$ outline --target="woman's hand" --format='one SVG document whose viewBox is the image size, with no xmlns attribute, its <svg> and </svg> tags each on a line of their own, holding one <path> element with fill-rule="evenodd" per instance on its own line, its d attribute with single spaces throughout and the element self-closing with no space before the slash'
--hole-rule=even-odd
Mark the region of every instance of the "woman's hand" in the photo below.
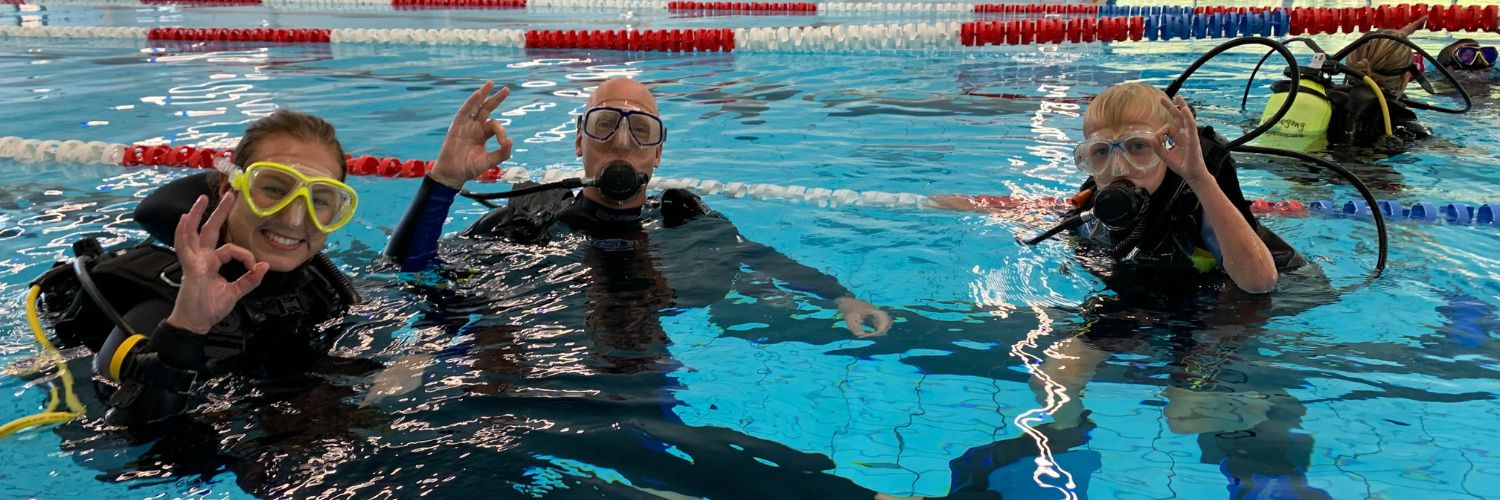
<svg viewBox="0 0 1500 500">
<path fill-rule="evenodd" d="M 510 158 L 513 143 L 498 120 L 489 119 L 490 115 L 510 93 L 507 87 L 491 94 L 494 84 L 489 80 L 481 88 L 469 96 L 460 107 L 451 123 L 432 171 L 428 175 L 438 182 L 455 189 L 461 189 L 463 184 Z M 500 147 L 493 151 L 485 150 L 486 142 L 491 137 L 495 137 Z"/>
<path fill-rule="evenodd" d="M 1204 162 L 1202 150 L 1195 118 L 1187 103 L 1182 97 L 1178 96 L 1174 102 L 1164 97 L 1159 102 L 1170 110 L 1176 125 L 1166 125 L 1157 131 L 1157 140 L 1153 142 L 1153 147 L 1169 168 L 1190 185 L 1213 179 Z M 1168 137 L 1176 144 L 1170 149 L 1163 144 Z"/>
<path fill-rule="evenodd" d="M 182 272 L 181 285 L 167 323 L 173 327 L 199 334 L 205 334 L 232 311 L 238 301 L 257 287 L 269 269 L 269 263 L 257 263 L 249 250 L 231 243 L 214 248 L 231 207 L 236 201 L 236 192 L 230 191 L 222 197 L 216 209 L 199 229 L 208 201 L 207 196 L 200 196 L 189 211 L 181 217 L 177 226 L 174 244 Z M 222 265 L 233 260 L 239 260 L 248 271 L 232 283 L 218 274 Z"/>
</svg>

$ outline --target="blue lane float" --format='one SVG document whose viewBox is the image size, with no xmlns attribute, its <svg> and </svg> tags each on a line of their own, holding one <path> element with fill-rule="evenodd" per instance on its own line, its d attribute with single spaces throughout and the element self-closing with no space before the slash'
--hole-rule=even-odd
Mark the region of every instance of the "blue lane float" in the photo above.
<svg viewBox="0 0 1500 500">
<path fill-rule="evenodd" d="M 1408 208 L 1396 201 L 1388 200 L 1378 201 L 1376 206 L 1372 207 L 1362 200 L 1348 200 L 1340 205 L 1328 200 L 1316 200 L 1307 204 L 1309 214 L 1367 219 L 1372 216 L 1372 211 L 1377 211 L 1389 220 L 1434 223 L 1440 222 L 1452 225 L 1469 225 L 1499 227 L 1500 203 L 1488 203 L 1476 206 L 1463 203 L 1449 203 L 1441 205 L 1428 202 L 1416 202 Z"/>
</svg>

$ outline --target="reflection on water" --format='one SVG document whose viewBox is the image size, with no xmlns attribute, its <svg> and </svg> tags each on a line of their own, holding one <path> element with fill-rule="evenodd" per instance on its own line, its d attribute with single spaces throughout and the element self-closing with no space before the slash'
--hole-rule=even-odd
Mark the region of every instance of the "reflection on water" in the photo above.
<svg viewBox="0 0 1500 500">
<path fill-rule="evenodd" d="M 1020 498 L 1264 496 L 1483 496 L 1493 462 L 1482 448 L 1494 432 L 1472 422 L 1495 413 L 1494 307 L 1495 239 L 1473 227 L 1407 225 L 1393 228 L 1393 267 L 1382 281 L 1340 294 L 1288 285 L 1267 302 L 1214 292 L 1171 300 L 1127 300 L 1088 275 L 1062 241 L 1031 248 L 1015 242 L 1036 224 L 928 211 L 796 208 L 756 200 L 709 198 L 754 241 L 766 243 L 891 310 L 899 322 L 886 338 L 849 339 L 828 304 L 759 269 L 744 269 L 682 230 L 624 254 L 605 254 L 573 237 L 538 248 L 483 241 L 453 242 L 443 272 L 398 276 L 377 254 L 415 184 L 391 179 L 352 179 L 370 205 L 331 240 L 332 254 L 369 300 L 352 314 L 333 360 L 308 377 L 266 384 L 226 379 L 178 438 L 140 446 L 100 431 L 97 418 L 7 443 L 3 459 L 77 485 L 81 496 L 246 492 L 266 496 L 466 494 L 757 497 L 943 496 L 993 491 Z M 504 110 L 513 136 L 529 138 L 516 162 L 573 168 L 572 118 L 598 81 L 617 74 L 655 83 L 673 132 L 664 167 L 683 177 L 898 192 L 1056 195 L 1079 181 L 1066 156 L 1082 104 L 1106 85 L 1143 76 L 1140 66 L 1180 67 L 1187 54 L 978 54 L 936 62 L 887 56 L 663 55 L 555 51 L 499 54 L 467 48 L 236 49 L 145 53 L 84 45 L 45 49 L 35 57 L 0 58 L 0 100 L 19 117 L 2 135 L 232 143 L 245 121 L 284 105 L 333 117 L 351 151 L 419 158 L 433 156 L 452 105 L 488 77 L 513 86 Z M 5 163 L 0 170 L 0 291 L 12 295 L 83 236 L 102 236 L 111 246 L 143 239 L 127 218 L 135 200 L 180 171 Z M 1320 262 L 1338 287 L 1366 273 L 1368 226 L 1358 220 L 1276 219 L 1268 223 Z M 1399 174 L 1402 187 L 1479 201 L 1487 178 L 1435 150 L 1367 161 Z M 1246 191 L 1268 198 L 1339 197 L 1348 192 L 1247 160 Z M 10 376 L 0 414 L 11 417 L 34 411 L 46 394 Z M 1200 81 L 1196 96 L 1220 111 L 1237 107 L 1242 80 Z M 34 351 L 18 320 L 0 335 L 0 357 L 6 365 Z M 79 103 L 65 113 L 33 101 L 42 88 Z M 449 228 L 462 227 L 480 212 L 461 201 Z M 1490 130 L 1494 124 L 1460 118 L 1447 131 Z M 34 496 L 47 484 L 23 482 L 15 489 Z M 32 59 L 48 60 L 49 74 L 28 71 Z M 14 300 L 0 304 L 0 315 L 21 316 Z"/>
</svg>

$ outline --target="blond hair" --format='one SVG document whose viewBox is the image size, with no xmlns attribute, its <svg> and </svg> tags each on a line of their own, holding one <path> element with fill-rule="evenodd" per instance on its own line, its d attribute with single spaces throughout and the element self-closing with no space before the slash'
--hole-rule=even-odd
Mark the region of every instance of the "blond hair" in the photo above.
<svg viewBox="0 0 1500 500">
<path fill-rule="evenodd" d="M 1386 93 L 1399 96 L 1405 89 L 1404 75 L 1381 75 L 1380 71 L 1393 71 L 1408 67 L 1412 64 L 1413 51 L 1407 45 L 1388 39 L 1374 39 L 1360 46 L 1348 54 L 1345 60 L 1345 64 L 1367 75 Z M 1374 32 L 1406 39 L 1407 33 L 1401 30 L 1390 30 L 1386 29 Z"/>
<path fill-rule="evenodd" d="M 1099 126 L 1108 126 L 1140 118 L 1143 111 L 1147 114 L 1146 118 L 1153 124 L 1171 124 L 1175 121 L 1169 109 L 1159 103 L 1167 94 L 1154 86 L 1137 82 L 1130 82 L 1113 85 L 1092 99 L 1085 110 L 1084 123 Z"/>
</svg>

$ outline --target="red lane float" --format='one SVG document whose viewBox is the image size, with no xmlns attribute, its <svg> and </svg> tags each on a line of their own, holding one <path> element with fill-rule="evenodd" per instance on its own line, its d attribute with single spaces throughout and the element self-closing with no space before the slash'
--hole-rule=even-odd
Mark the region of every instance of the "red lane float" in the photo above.
<svg viewBox="0 0 1500 500">
<path fill-rule="evenodd" d="M 227 41 L 297 43 L 329 43 L 331 29 L 302 29 L 256 28 L 243 29 L 219 28 L 196 29 L 176 28 L 152 28 L 148 33 L 148 40 L 157 41 Z"/>
<path fill-rule="evenodd" d="M 1372 29 L 1398 29 L 1424 16 L 1428 18 L 1425 28 L 1430 31 L 1500 32 L 1500 5 L 1480 5 L 1452 6 L 1420 4 L 1413 5 L 1402 4 L 1393 6 L 1336 8 L 1310 7 L 1299 7 L 1287 9 L 1291 35 L 1350 33 L 1368 32 Z M 1221 8 L 1200 8 L 1203 12 L 1214 13 Z"/>
<path fill-rule="evenodd" d="M 687 1 L 673 1 L 667 3 L 667 11 L 672 12 L 730 12 L 753 13 L 817 13 L 817 5 L 813 3 L 779 3 L 757 2 L 709 2 Z"/>
<path fill-rule="evenodd" d="M 1073 5 L 1051 4 L 979 4 L 974 6 L 973 12 L 980 13 L 1027 14 L 1059 14 L 1082 15 L 1096 15 L 1099 10 L 1098 5 Z"/>
<path fill-rule="evenodd" d="M 189 146 L 178 146 L 135 144 L 124 149 L 120 162 L 120 166 L 154 166 L 204 168 L 214 168 L 219 160 L 233 161 L 233 149 L 200 148 Z M 406 160 L 390 157 L 380 158 L 368 155 L 356 157 L 345 154 L 346 169 L 349 175 L 409 178 L 422 177 L 430 171 L 434 162 L 414 159 Z M 481 176 L 481 180 L 499 180 L 500 170 L 495 168 Z"/>
<path fill-rule="evenodd" d="M 392 0 L 391 5 L 395 10 L 479 10 L 502 9 L 524 9 L 527 5 L 527 0 Z"/>
<path fill-rule="evenodd" d="M 525 47 L 537 49 L 597 49 L 641 51 L 688 52 L 732 52 L 735 46 L 734 31 L 727 29 L 620 30 L 529 30 L 524 33 Z"/>
<path fill-rule="evenodd" d="M 1031 20 L 1027 19 L 1014 19 L 1006 21 L 975 21 L 965 22 L 960 25 L 960 43 L 965 46 L 1004 45 L 1018 45 L 1036 43 L 1090 43 L 1096 41 L 1138 41 L 1144 36 L 1144 17 L 1102 18 L 1050 19 Z"/>
</svg>

